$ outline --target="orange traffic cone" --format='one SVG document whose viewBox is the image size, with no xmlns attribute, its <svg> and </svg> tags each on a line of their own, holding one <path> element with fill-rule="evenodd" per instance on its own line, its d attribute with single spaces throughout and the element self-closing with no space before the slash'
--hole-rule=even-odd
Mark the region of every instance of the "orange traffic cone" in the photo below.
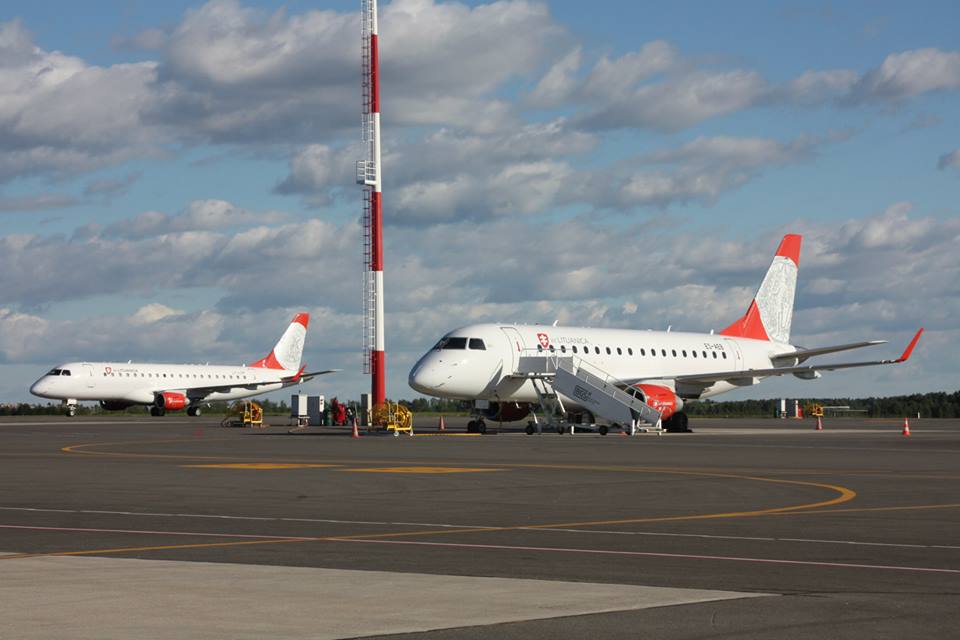
<svg viewBox="0 0 960 640">
<path fill-rule="evenodd" d="M 904 418 L 904 421 L 902 433 L 903 436 L 909 436 L 911 435 L 910 431 L 909 422 L 908 418 Z"/>
<path fill-rule="evenodd" d="M 445 430 L 445 421 L 443 416 L 441 415 L 439 419 L 438 428 L 438 432 L 444 432 Z"/>
<path fill-rule="evenodd" d="M 823 429 L 822 422 L 822 418 L 819 416 L 817 416 L 817 425 L 815 430 L 820 431 L 824 430 Z"/>
<path fill-rule="evenodd" d="M 360 437 L 358 429 L 358 423 L 356 417 L 354 417 L 352 427 L 352 438 L 358 438 Z"/>
</svg>

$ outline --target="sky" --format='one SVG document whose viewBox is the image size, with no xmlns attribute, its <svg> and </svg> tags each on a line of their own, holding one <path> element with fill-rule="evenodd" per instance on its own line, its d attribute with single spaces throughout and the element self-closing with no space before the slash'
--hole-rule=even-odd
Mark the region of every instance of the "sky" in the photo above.
<svg viewBox="0 0 960 640">
<path fill-rule="evenodd" d="M 723 328 L 744 313 L 783 233 L 804 234 L 792 340 L 809 347 L 871 339 L 891 340 L 866 357 L 895 357 L 920 325 L 927 330 L 909 365 L 829 373 L 816 382 L 777 379 L 724 397 L 849 397 L 958 389 L 960 326 L 960 5 L 954 2 L 580 2 L 395 0 L 380 3 L 388 397 L 414 398 L 406 377 L 416 359 L 450 329 L 475 322 L 513 322 L 704 331 Z M 361 354 L 362 268 L 361 192 L 353 168 L 360 155 L 360 2 L 211 0 L 53 2 L 5 2 L 0 21 L 0 401 L 30 401 L 29 385 L 54 364 L 72 360 L 252 363 L 267 353 L 296 311 L 313 314 L 304 357 L 308 367 L 344 370 L 304 385 L 304 392 L 354 398 L 369 389 Z"/>
</svg>

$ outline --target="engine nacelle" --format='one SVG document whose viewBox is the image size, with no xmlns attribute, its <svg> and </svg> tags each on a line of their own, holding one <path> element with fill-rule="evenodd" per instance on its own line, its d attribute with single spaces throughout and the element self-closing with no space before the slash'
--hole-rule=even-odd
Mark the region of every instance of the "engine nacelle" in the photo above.
<svg viewBox="0 0 960 640">
<path fill-rule="evenodd" d="M 501 402 L 490 402 L 487 408 L 481 411 L 482 415 L 486 418 L 494 421 L 511 422 L 521 420 L 529 415 L 531 410 L 529 403 Z"/>
<path fill-rule="evenodd" d="M 792 374 L 799 379 L 806 380 L 814 380 L 818 379 L 822 377 L 822 372 L 814 370 L 812 371 L 795 372 L 797 373 Z"/>
<path fill-rule="evenodd" d="M 189 400 L 184 393 L 170 392 L 164 392 L 156 395 L 154 404 L 158 408 L 165 410 L 182 410 L 189 404 Z"/>
<path fill-rule="evenodd" d="M 101 408 L 108 411 L 121 411 L 126 409 L 133 405 L 133 403 L 126 402 L 122 401 L 115 401 L 101 400 L 100 403 Z"/>
<path fill-rule="evenodd" d="M 642 393 L 644 402 L 661 413 L 661 419 L 665 421 L 679 411 L 683 410 L 684 402 L 672 389 L 664 386 L 648 384 L 640 384 L 634 386 Z"/>
</svg>

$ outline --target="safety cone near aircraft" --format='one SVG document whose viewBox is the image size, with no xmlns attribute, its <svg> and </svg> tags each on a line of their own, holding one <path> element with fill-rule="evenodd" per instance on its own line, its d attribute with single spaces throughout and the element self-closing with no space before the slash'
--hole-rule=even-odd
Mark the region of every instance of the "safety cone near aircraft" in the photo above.
<svg viewBox="0 0 960 640">
<path fill-rule="evenodd" d="M 904 418 L 902 433 L 903 436 L 910 436 L 911 434 L 909 424 L 909 420 L 908 418 Z"/>
<path fill-rule="evenodd" d="M 438 432 L 445 432 L 445 421 L 443 416 L 441 415 L 439 419 L 438 428 Z"/>
<path fill-rule="evenodd" d="M 358 422 L 356 417 L 354 417 L 352 423 L 352 433 L 351 437 L 354 438 L 358 438 L 360 437 L 358 429 Z"/>
<path fill-rule="evenodd" d="M 817 425 L 815 430 L 818 431 L 822 431 L 823 429 L 822 422 L 822 418 L 819 416 L 817 416 Z"/>
</svg>

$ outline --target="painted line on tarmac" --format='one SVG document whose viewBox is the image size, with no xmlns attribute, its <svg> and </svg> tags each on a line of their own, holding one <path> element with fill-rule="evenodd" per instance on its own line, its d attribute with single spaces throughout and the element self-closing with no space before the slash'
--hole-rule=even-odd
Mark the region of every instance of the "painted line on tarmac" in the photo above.
<svg viewBox="0 0 960 640">
<path fill-rule="evenodd" d="M 857 546 L 874 546 L 900 548 L 938 549 L 960 550 L 960 546 L 899 543 L 891 543 L 860 541 L 773 537 L 749 536 L 737 536 L 664 532 L 620 531 L 587 529 L 542 528 L 535 531 L 554 531 L 559 532 L 598 535 L 634 536 L 649 537 L 686 538 L 718 540 L 815 543 Z"/>
<path fill-rule="evenodd" d="M 207 548 L 216 548 L 249 545 L 278 544 L 292 542 L 314 541 L 308 538 L 289 538 L 284 539 L 250 540 L 214 543 L 130 547 L 103 549 L 95 549 L 75 551 L 60 551 L 28 553 L 0 556 L 0 561 L 21 559 L 38 557 L 63 556 L 100 555 L 119 553 Z"/>
<path fill-rule="evenodd" d="M 487 544 L 453 543 L 418 541 L 385 540 L 358 538 L 335 538 L 326 540 L 341 542 L 437 547 L 467 549 L 478 549 L 544 552 L 639 557 L 648 557 L 682 559 L 726 561 L 761 564 L 811 566 L 829 568 L 847 568 L 927 573 L 960 574 L 960 569 L 888 565 L 809 561 L 782 559 L 690 554 L 573 548 L 524 546 Z"/>
<path fill-rule="evenodd" d="M 464 529 L 472 529 L 485 528 L 480 525 L 466 525 L 435 523 L 411 522 L 377 521 L 283 517 L 269 517 L 205 514 L 119 511 L 82 509 L 77 510 L 23 507 L 0 507 L 0 511 L 68 513 L 86 514 L 181 518 L 217 519 L 248 521 L 294 522 L 326 524 L 355 524 L 366 525 L 430 527 Z"/>
<path fill-rule="evenodd" d="M 262 535 L 223 533 L 146 530 L 113 529 L 99 528 L 78 528 L 0 524 L 0 529 L 11 529 L 40 531 L 63 532 L 94 533 L 109 533 L 130 534 L 149 535 L 215 537 L 244 538 L 272 540 L 290 540 L 291 536 Z M 304 540 L 313 540 L 317 538 L 300 538 Z"/>
</svg>

